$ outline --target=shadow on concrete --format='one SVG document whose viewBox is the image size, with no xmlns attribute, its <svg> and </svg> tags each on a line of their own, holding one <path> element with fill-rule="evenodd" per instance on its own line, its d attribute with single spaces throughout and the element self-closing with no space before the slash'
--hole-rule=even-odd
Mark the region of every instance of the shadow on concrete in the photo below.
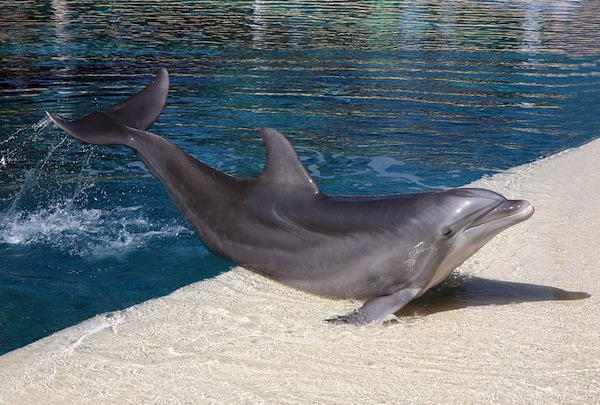
<svg viewBox="0 0 600 405">
<path fill-rule="evenodd" d="M 409 316 L 424 316 L 440 312 L 471 307 L 495 305 L 505 305 L 528 302 L 578 300 L 589 298 L 590 294 L 583 292 L 572 292 L 549 286 L 487 279 L 478 277 L 465 278 L 461 280 L 454 280 L 445 283 L 440 287 L 431 290 L 413 301 L 396 313 L 398 317 Z"/>
</svg>

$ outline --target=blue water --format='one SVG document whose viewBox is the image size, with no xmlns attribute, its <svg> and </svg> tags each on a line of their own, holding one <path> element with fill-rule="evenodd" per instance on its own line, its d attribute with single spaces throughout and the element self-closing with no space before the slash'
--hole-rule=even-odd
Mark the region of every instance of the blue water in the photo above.
<svg viewBox="0 0 600 405">
<path fill-rule="evenodd" d="M 455 2 L 395 1 L 169 1 L 52 1 L 0 2 L 0 273 L 0 355 L 101 312 L 118 310 L 229 269 L 231 265 L 210 255 L 178 214 L 162 189 L 128 149 L 91 147 L 70 138 L 45 120 L 45 109 L 71 119 L 105 108 L 142 88 L 162 65 L 168 68 L 173 78 L 168 106 L 153 130 L 207 163 L 238 176 L 258 175 L 266 158 L 256 128 L 272 126 L 287 134 L 323 191 L 333 194 L 370 194 L 433 190 L 462 184 L 600 137 L 600 1 L 477 1 Z"/>
</svg>

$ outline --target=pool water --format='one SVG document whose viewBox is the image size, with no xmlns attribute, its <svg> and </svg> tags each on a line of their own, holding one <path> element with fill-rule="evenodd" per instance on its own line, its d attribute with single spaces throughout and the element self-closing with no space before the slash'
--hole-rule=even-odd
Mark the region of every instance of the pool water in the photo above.
<svg viewBox="0 0 600 405">
<path fill-rule="evenodd" d="M 259 174 L 266 156 L 256 129 L 270 125 L 286 134 L 323 191 L 332 194 L 378 194 L 436 190 L 456 186 L 600 137 L 600 1 L 476 1 L 454 2 L 397 1 L 338 2 L 298 1 L 128 1 L 112 2 L 55 0 L 44 1 L 3 2 L 0 36 L 0 355 L 101 312 L 121 309 L 227 270 L 232 265 L 212 256 L 183 221 L 156 180 L 151 177 L 132 152 L 124 148 L 91 147 L 69 137 L 46 120 L 44 110 L 73 119 L 109 106 L 139 90 L 151 80 L 160 65 L 171 73 L 171 91 L 166 110 L 152 129 L 208 164 L 243 178 Z"/>
</svg>

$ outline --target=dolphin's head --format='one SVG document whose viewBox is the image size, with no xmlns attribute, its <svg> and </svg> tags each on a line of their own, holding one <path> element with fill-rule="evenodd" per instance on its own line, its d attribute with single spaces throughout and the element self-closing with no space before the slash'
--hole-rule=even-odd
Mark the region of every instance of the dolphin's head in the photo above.
<svg viewBox="0 0 600 405">
<path fill-rule="evenodd" d="M 427 230 L 432 234 L 432 241 L 435 246 L 437 263 L 428 263 L 436 273 L 425 289 L 435 285 L 442 281 L 450 272 L 473 254 L 500 232 L 520 222 L 527 220 L 535 212 L 533 207 L 527 200 L 509 200 L 501 195 L 490 190 L 459 188 L 432 194 L 431 206 L 427 208 L 440 220 L 431 222 L 435 226 Z"/>
<path fill-rule="evenodd" d="M 441 222 L 439 231 L 441 238 L 455 243 L 462 240 L 480 247 L 501 231 L 527 219 L 535 212 L 533 207 L 527 200 L 509 200 L 499 194 L 489 190 L 481 189 L 470 189 L 464 188 L 445 191 L 438 194 L 440 198 L 439 206 L 444 212 L 446 220 Z"/>
</svg>

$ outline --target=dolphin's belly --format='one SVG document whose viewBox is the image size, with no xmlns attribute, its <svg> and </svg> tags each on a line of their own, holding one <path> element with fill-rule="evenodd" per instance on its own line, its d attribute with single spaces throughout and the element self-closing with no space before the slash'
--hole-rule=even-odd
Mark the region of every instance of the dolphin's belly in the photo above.
<svg viewBox="0 0 600 405">
<path fill-rule="evenodd" d="M 306 215 L 296 215 L 298 210 L 286 211 L 270 209 L 267 215 L 260 216 L 255 208 L 250 216 L 247 210 L 237 210 L 238 215 L 223 217 L 212 223 L 197 227 L 201 233 L 209 229 L 215 232 L 211 235 L 200 235 L 208 246 L 217 246 L 213 251 L 222 257 L 248 269 L 292 287 L 324 296 L 344 298 L 366 298 L 391 294 L 400 289 L 425 285 L 428 280 L 422 280 L 420 259 L 427 260 L 429 254 L 415 232 L 407 232 L 397 219 L 389 218 L 389 222 L 378 219 L 376 215 L 355 217 L 339 214 L 338 209 L 330 209 L 328 221 L 308 219 Z M 405 221 L 406 226 L 412 225 L 412 219 Z M 228 229 L 222 233 L 218 229 Z"/>
<path fill-rule="evenodd" d="M 392 246 L 390 241 L 371 240 L 359 244 L 348 242 L 323 240 L 318 243 L 303 246 L 299 245 L 294 249 L 278 249 L 272 246 L 262 249 L 254 245 L 245 259 L 233 260 L 244 267 L 292 287 L 320 295 L 341 298 L 366 298 L 390 294 L 402 288 L 420 283 L 421 274 L 410 267 L 411 261 L 407 260 L 408 254 L 402 249 Z"/>
</svg>

